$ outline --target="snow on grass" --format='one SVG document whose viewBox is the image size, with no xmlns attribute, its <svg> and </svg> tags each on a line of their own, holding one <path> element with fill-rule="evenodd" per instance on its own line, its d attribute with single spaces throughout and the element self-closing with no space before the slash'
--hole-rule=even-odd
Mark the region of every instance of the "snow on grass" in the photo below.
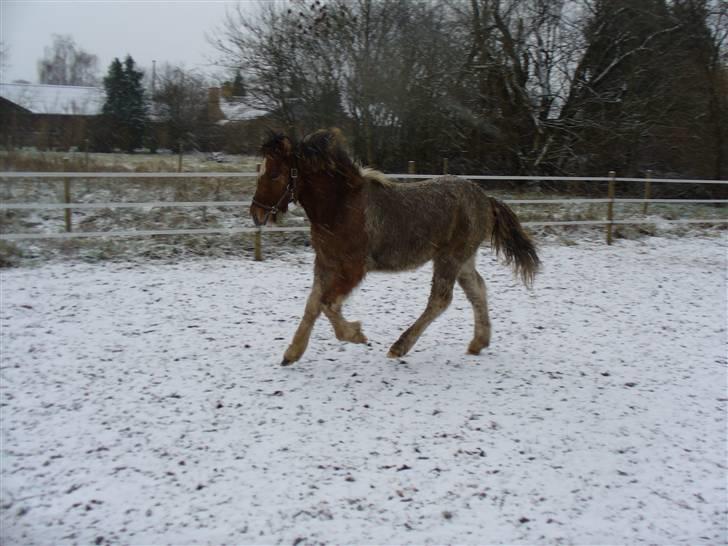
<svg viewBox="0 0 728 546">
<path fill-rule="evenodd" d="M 459 289 L 451 307 L 423 336 L 411 355 L 398 362 L 386 359 L 387 348 L 423 309 L 429 286 L 429 268 L 397 275 L 371 274 L 345 307 L 348 318 L 362 320 L 371 346 L 346 345 L 335 340 L 329 324 L 319 320 L 304 359 L 288 369 L 277 365 L 301 314 L 311 280 L 312 255 L 303 253 L 260 263 L 241 260 L 204 260 L 165 264 L 62 264 L 2 271 L 2 362 L 0 392 L 2 406 L 1 527 L 4 544 L 124 543 L 129 544 L 312 544 L 654 543 L 719 544 L 726 541 L 726 240 L 697 238 L 621 241 L 615 245 L 544 246 L 541 251 L 545 267 L 532 292 L 525 289 L 484 248 L 478 263 L 488 283 L 494 334 L 492 346 L 479 357 L 464 355 L 472 331 L 471 310 Z"/>
</svg>

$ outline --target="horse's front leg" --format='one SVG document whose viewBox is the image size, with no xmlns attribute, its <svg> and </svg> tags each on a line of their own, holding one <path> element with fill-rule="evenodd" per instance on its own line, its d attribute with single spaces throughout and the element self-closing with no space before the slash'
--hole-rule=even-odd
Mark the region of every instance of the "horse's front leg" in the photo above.
<svg viewBox="0 0 728 546">
<path fill-rule="evenodd" d="M 299 360 L 307 348 L 312 330 L 315 323 L 322 311 L 331 322 L 338 339 L 355 343 L 367 343 L 367 338 L 363 335 L 360 322 L 349 322 L 345 320 L 341 312 L 344 299 L 363 278 L 363 271 L 346 269 L 334 270 L 323 269 L 317 260 L 314 269 L 314 283 L 305 308 L 304 315 L 289 346 L 284 355 L 282 365 L 289 365 Z"/>
<path fill-rule="evenodd" d="M 317 274 L 314 279 L 314 283 L 306 304 L 304 314 L 291 342 L 285 353 L 281 364 L 285 366 L 289 365 L 299 360 L 307 348 L 313 327 L 322 310 L 322 305 L 321 298 L 322 294 L 320 278 Z"/>
<path fill-rule="evenodd" d="M 350 322 L 345 320 L 342 314 L 342 308 L 344 296 L 339 296 L 333 303 L 327 304 L 323 304 L 322 307 L 324 313 L 332 324 L 337 339 L 353 343 L 359 343 L 366 344 L 368 341 L 361 328 L 361 323 L 357 321 Z"/>
</svg>

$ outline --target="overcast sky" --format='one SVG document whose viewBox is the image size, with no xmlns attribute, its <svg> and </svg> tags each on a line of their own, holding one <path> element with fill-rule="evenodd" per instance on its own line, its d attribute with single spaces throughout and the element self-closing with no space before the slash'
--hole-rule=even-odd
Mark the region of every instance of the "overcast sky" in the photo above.
<svg viewBox="0 0 728 546">
<path fill-rule="evenodd" d="M 0 0 L 0 40 L 7 53 L 0 75 L 0 81 L 6 83 L 20 79 L 38 83 L 37 62 L 44 56 L 44 48 L 52 45 L 52 34 L 71 35 L 79 48 L 97 56 L 99 61 L 99 75 L 104 76 L 114 56 L 123 59 L 129 53 L 141 68 L 151 69 L 153 59 L 160 63 L 183 64 L 187 69 L 206 69 L 215 57 L 215 50 L 206 42 L 205 34 L 212 34 L 223 21 L 227 10 L 234 10 L 238 2 L 225 0 L 177 0 L 171 1 L 149 0 L 75 0 Z M 239 0 L 244 10 L 256 11 L 257 0 Z"/>
</svg>

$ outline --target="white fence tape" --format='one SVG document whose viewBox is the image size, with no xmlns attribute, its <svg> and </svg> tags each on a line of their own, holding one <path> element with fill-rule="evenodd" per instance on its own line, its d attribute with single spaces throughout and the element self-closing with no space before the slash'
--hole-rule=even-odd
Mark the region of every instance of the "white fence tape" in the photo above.
<svg viewBox="0 0 728 546">
<path fill-rule="evenodd" d="M 94 209 L 141 208 L 231 207 L 247 207 L 251 205 L 251 201 L 209 201 L 193 202 L 189 201 L 177 202 L 161 201 L 163 202 L 122 202 L 86 203 L 0 203 L 0 210 L 15 210 Z M 550 205 L 591 204 L 608 203 L 611 199 L 603 198 L 594 198 L 592 199 L 507 199 L 502 202 L 511 205 Z M 614 199 L 613 203 L 634 204 L 651 203 L 649 204 L 728 204 L 728 200 L 674 199 Z"/>
<path fill-rule="evenodd" d="M 118 202 L 94 203 L 0 203 L 0 210 L 37 210 L 46 209 L 50 210 L 55 209 L 106 209 L 129 208 L 145 208 L 196 207 L 247 207 L 251 205 L 251 201 L 220 201 L 198 202 L 168 202 Z"/>
<path fill-rule="evenodd" d="M 310 232 L 310 227 L 302 227 L 226 228 L 197 229 L 151 230 L 136 230 L 93 232 L 45 233 L 13 234 L 0 234 L 0 240 L 74 239 L 79 238 L 128 237 L 194 235 L 230 235 L 261 232 L 262 233 L 291 232 Z M 563 221 L 523 222 L 523 226 L 530 227 L 565 226 L 595 226 L 612 224 L 617 225 L 659 224 L 715 224 L 728 223 L 728 219 L 707 219 L 657 220 L 639 219 L 637 220 L 615 220 L 611 222 L 606 220 L 584 221 Z"/>
<path fill-rule="evenodd" d="M 253 178 L 257 177 L 257 173 L 253 172 L 15 172 L 5 171 L 0 173 L 0 179 L 38 179 L 42 180 L 53 179 L 94 179 L 117 178 L 133 179 L 138 178 L 161 179 L 218 178 Z"/>
<path fill-rule="evenodd" d="M 229 235 L 262 232 L 308 232 L 309 227 L 275 227 L 267 228 L 242 227 L 234 228 L 147 230 L 131 230 L 99 232 L 41 233 L 12 233 L 0 234 L 0 240 L 62 239 L 105 237 L 131 237 L 169 235 Z M 253 172 L 140 173 L 102 172 L 0 172 L 0 179 L 31 179 L 41 181 L 56 179 L 102 179 L 107 178 L 142 179 L 239 178 L 254 178 L 258 175 Z M 83 210 L 129 208 L 209 207 L 250 207 L 251 201 L 216 201 L 182 202 L 154 201 L 149 202 L 65 203 L 0 203 L 0 210 Z M 520 199 L 504 200 L 509 205 L 556 205 L 617 203 L 622 204 L 634 203 L 665 204 L 727 204 L 728 200 L 682 199 L 610 199 L 606 198 L 578 199 Z M 670 220 L 631 219 L 610 221 L 604 220 L 524 222 L 524 226 L 582 226 L 656 224 L 715 224 L 728 223 L 728 219 L 692 219 Z M 557 177 L 475 175 L 463 177 L 474 180 L 500 180 L 555 181 L 561 182 L 588 181 L 609 182 L 611 177 Z M 718 180 L 615 178 L 615 182 L 646 182 L 692 184 L 728 184 L 728 181 Z M 428 179 L 441 175 L 389 174 L 392 179 Z"/>
<path fill-rule="evenodd" d="M 137 178 L 162 179 L 217 178 L 256 178 L 258 173 L 252 172 L 27 172 L 1 171 L 0 179 L 70 179 Z M 585 181 L 602 182 L 608 182 L 612 179 L 608 176 L 591 177 L 587 176 L 521 176 L 493 175 L 457 175 L 462 178 L 473 180 L 552 182 L 581 182 Z M 700 184 L 728 184 L 727 180 L 689 179 L 678 179 L 617 177 L 613 179 L 617 182 Z M 443 174 L 415 174 L 393 173 L 385 175 L 391 178 L 404 180 L 411 179 L 416 180 L 436 178 Z"/>
</svg>

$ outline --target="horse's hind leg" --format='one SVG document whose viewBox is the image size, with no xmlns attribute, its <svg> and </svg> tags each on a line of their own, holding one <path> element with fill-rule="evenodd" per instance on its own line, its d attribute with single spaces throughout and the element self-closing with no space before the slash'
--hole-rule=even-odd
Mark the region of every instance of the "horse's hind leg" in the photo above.
<svg viewBox="0 0 728 546">
<path fill-rule="evenodd" d="M 491 334 L 491 325 L 488 312 L 486 284 L 475 268 L 475 254 L 463 266 L 457 278 L 458 283 L 464 291 L 473 308 L 474 315 L 475 329 L 474 336 L 468 347 L 469 354 L 479 354 L 483 348 L 489 346 Z"/>
<path fill-rule="evenodd" d="M 400 357 L 408 353 L 424 331 L 440 314 L 446 310 L 452 299 L 452 294 L 455 281 L 462 264 L 451 259 L 435 260 L 431 292 L 426 309 L 411 327 L 407 329 L 391 347 L 388 356 L 392 358 Z"/>
</svg>

